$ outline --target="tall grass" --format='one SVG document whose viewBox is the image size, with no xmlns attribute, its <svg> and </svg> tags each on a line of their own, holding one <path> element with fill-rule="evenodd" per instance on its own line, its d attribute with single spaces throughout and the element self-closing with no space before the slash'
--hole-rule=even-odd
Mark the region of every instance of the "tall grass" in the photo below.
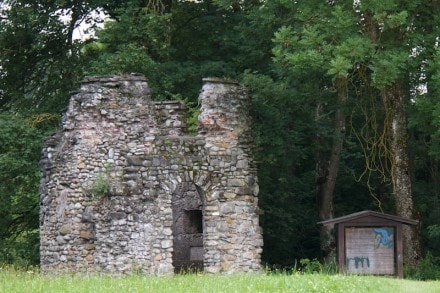
<svg viewBox="0 0 440 293">
<path fill-rule="evenodd" d="M 119 293 L 128 292 L 238 292 L 352 292 L 385 292 L 389 293 L 398 292 L 419 292 L 423 293 L 440 292 L 440 282 L 425 282 L 366 276 L 329 275 L 325 274 L 244 274 L 222 275 L 192 274 L 163 277 L 144 276 L 134 275 L 122 277 L 74 274 L 47 275 L 41 274 L 37 271 L 20 271 L 5 267 L 0 269 L 0 292 L 27 292 L 31 293 L 38 292 L 115 292 Z"/>
</svg>

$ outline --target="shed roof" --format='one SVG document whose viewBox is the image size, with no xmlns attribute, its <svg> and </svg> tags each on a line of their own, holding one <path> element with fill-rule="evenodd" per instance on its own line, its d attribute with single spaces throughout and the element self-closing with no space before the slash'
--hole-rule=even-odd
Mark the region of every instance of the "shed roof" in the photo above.
<svg viewBox="0 0 440 293">
<path fill-rule="evenodd" d="M 409 225 L 414 225 L 418 223 L 418 221 L 413 219 L 406 218 L 378 212 L 366 210 L 367 211 L 363 211 L 354 213 L 344 216 L 323 221 L 317 223 L 320 224 L 326 225 L 331 224 L 336 224 L 344 222 L 348 222 L 362 219 L 368 217 L 374 217 L 380 219 L 388 220 L 398 222 Z"/>
</svg>

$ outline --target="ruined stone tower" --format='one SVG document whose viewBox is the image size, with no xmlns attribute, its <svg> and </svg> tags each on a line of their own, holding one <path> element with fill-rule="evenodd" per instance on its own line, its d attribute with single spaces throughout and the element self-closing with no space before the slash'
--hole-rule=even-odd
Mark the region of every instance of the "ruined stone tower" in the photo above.
<svg viewBox="0 0 440 293">
<path fill-rule="evenodd" d="M 81 271 L 119 273 L 141 272 L 149 274 L 168 274 L 191 266 L 212 273 L 258 271 L 261 267 L 262 237 L 259 225 L 257 200 L 258 186 L 255 165 L 252 156 L 252 143 L 249 113 L 250 100 L 244 89 L 234 82 L 206 78 L 200 96 L 199 133 L 195 136 L 185 135 L 185 109 L 181 101 L 153 102 L 150 98 L 150 90 L 144 77 L 139 75 L 122 76 L 91 77 L 84 80 L 79 91 L 72 96 L 60 130 L 46 141 L 41 164 L 42 171 L 40 212 L 41 266 L 42 271 Z"/>
</svg>

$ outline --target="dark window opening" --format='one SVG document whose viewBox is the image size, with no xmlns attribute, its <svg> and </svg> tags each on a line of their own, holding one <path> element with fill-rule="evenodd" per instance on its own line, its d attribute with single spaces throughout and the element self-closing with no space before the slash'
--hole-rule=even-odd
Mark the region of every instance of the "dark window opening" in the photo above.
<svg viewBox="0 0 440 293">
<path fill-rule="evenodd" d="M 186 210 L 188 211 L 184 211 L 185 218 L 184 225 L 184 233 L 189 234 L 194 234 L 203 233 L 203 218 L 202 211 L 200 210 Z"/>
</svg>

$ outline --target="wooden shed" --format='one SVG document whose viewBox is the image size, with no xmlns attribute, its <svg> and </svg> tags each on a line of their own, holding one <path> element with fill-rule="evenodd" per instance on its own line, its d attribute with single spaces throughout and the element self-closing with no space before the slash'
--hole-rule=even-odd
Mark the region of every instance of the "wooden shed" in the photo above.
<svg viewBox="0 0 440 293">
<path fill-rule="evenodd" d="M 371 211 L 364 211 L 320 222 L 318 224 L 329 225 L 337 225 L 337 248 L 339 271 L 354 274 L 392 275 L 403 278 L 403 256 L 402 233 L 402 225 L 415 225 L 419 221 L 410 219 L 387 214 Z"/>
</svg>

